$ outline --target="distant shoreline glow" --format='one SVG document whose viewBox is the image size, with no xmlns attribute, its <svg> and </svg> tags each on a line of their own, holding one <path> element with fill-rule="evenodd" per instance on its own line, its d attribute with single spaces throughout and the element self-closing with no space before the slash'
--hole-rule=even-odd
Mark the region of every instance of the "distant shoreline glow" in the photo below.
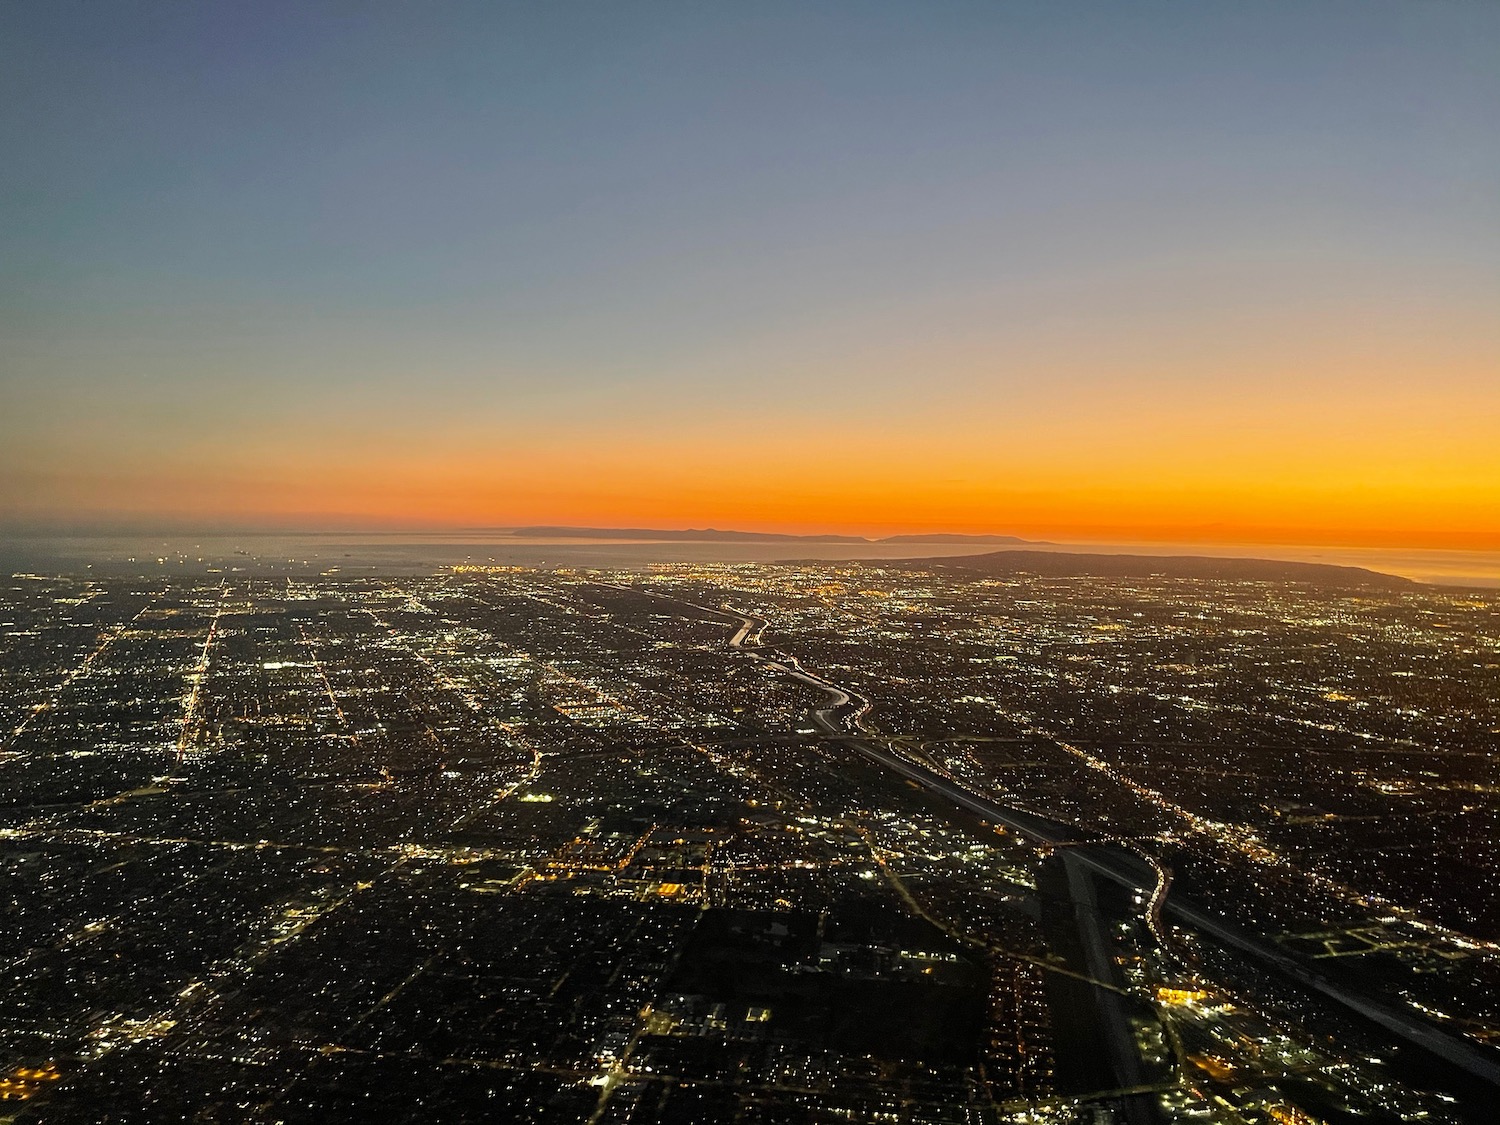
<svg viewBox="0 0 1500 1125">
<path fill-rule="evenodd" d="M 0 568 L 33 566 L 79 573 L 131 561 L 150 563 L 157 558 L 179 565 L 217 561 L 220 565 L 245 564 L 248 559 L 299 561 L 304 567 L 354 566 L 374 573 L 427 573 L 468 560 L 527 566 L 634 567 L 663 562 L 775 562 L 796 559 L 860 559 L 872 562 L 917 557 L 951 557 L 1005 550 L 1122 554 L 1251 557 L 1358 567 L 1438 585 L 1500 587 L 1500 551 L 1314 546 L 1287 544 L 1221 544 L 1173 542 L 1059 541 L 1045 543 L 993 544 L 688 540 L 541 538 L 469 530 L 383 531 L 366 529 L 337 532 L 257 531 L 37 537 L 12 539 L 8 548 L 0 544 Z"/>
</svg>

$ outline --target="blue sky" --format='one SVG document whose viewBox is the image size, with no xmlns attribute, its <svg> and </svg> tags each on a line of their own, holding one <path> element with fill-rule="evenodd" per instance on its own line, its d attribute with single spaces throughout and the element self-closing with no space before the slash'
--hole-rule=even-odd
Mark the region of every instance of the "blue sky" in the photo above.
<svg viewBox="0 0 1500 1125">
<path fill-rule="evenodd" d="M 588 463 L 653 486 L 648 461 L 690 462 L 706 453 L 681 432 L 751 418 L 773 454 L 795 456 L 810 437 L 808 416 L 838 412 L 847 458 L 907 440 L 924 451 L 1004 435 L 1022 459 L 935 467 L 940 474 L 1055 482 L 1060 468 L 1026 434 L 1067 441 L 1059 419 L 1086 402 L 1107 402 L 1108 416 L 1084 418 L 1076 464 L 1125 411 L 1154 433 L 1240 410 L 1275 450 L 1301 442 L 1301 428 L 1265 404 L 1302 388 L 1325 426 L 1353 393 L 1389 404 L 1332 443 L 1324 493 L 1336 494 L 1351 448 L 1401 440 L 1407 376 L 1435 382 L 1434 403 L 1493 412 L 1500 254 L 1500 6 L 1480 2 L 1298 3 L 421 4 L 7 3 L 0 11 L 0 168 L 1 444 L 2 506 L 13 512 L 87 513 L 128 502 L 165 516 L 245 506 L 267 464 L 329 480 L 329 462 L 422 481 L 409 504 L 441 486 L 450 454 L 512 486 L 517 517 L 568 504 L 561 493 L 526 500 L 527 474 L 491 448 L 520 441 L 531 463 Z M 1427 460 L 1374 464 L 1380 480 L 1427 474 L 1448 499 L 1489 488 L 1479 461 L 1450 465 Z M 315 504 L 290 492 L 258 515 L 355 509 L 330 484 Z M 1004 517 L 1004 491 L 992 489 L 981 523 Z M 1455 431 L 1461 447 L 1500 433 Z M 1250 487 L 1219 465 L 1222 488 Z M 1194 455 L 1165 440 L 1163 458 Z M 903 508 L 891 527 L 924 518 Z"/>
</svg>

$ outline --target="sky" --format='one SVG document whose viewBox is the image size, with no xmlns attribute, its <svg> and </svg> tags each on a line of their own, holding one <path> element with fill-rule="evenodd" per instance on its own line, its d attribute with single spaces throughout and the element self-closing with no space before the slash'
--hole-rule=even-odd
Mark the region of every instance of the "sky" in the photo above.
<svg viewBox="0 0 1500 1125">
<path fill-rule="evenodd" d="M 402 3 L 0 0 L 0 529 L 412 528 L 571 524 L 852 532 L 997 532 L 1065 538 L 1500 548 L 1500 5 L 1487 0 L 898 2 Z"/>
</svg>

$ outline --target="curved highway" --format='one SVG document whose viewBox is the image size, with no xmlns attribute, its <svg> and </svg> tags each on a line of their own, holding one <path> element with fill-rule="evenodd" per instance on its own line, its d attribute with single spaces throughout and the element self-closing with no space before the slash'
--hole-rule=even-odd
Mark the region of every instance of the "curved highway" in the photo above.
<svg viewBox="0 0 1500 1125">
<path fill-rule="evenodd" d="M 1110 879 L 1149 896 L 1146 919 L 1158 941 L 1165 932 L 1160 920 L 1163 909 L 1224 945 L 1274 968 L 1285 976 L 1484 1082 L 1500 1087 L 1500 1062 L 1493 1053 L 1396 1007 L 1364 995 L 1325 977 L 1271 942 L 1170 893 L 1170 873 L 1158 863 L 1141 862 L 1133 855 L 1089 847 L 1075 849 L 1075 861 Z M 803 668 L 793 657 L 754 652 L 754 656 L 794 678 L 829 695 L 829 705 L 809 712 L 815 727 L 873 761 L 983 819 L 1002 826 L 1035 842 L 1051 846 L 1082 842 L 1073 826 L 1002 804 L 928 768 L 896 754 L 864 737 L 874 733 L 863 721 L 872 704 L 862 696 Z M 727 608 L 708 611 L 737 619 L 741 624 L 729 644 L 741 652 L 761 647 L 767 620 Z"/>
</svg>

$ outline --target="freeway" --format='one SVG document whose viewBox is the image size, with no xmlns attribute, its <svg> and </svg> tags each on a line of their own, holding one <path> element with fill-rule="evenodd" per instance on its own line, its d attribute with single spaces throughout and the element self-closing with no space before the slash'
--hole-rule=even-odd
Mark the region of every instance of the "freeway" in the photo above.
<svg viewBox="0 0 1500 1125">
<path fill-rule="evenodd" d="M 1077 848 L 1062 853 L 1068 889 L 1074 912 L 1074 929 L 1080 942 L 1084 968 L 1090 978 L 1110 987 L 1094 987 L 1091 997 L 1106 1054 L 1119 1087 L 1130 1088 L 1148 1084 L 1146 1070 L 1132 1030 L 1125 1002 L 1127 994 L 1119 963 L 1115 958 L 1098 895 L 1098 884 L 1093 871 L 1088 869 L 1087 853 Z M 1121 1103 L 1127 1125 L 1151 1125 L 1162 1120 L 1151 1099 L 1132 1096 Z"/>
<path fill-rule="evenodd" d="M 1394 1006 L 1372 998 L 1328 978 L 1265 938 L 1255 935 L 1170 891 L 1170 877 L 1161 865 L 1144 862 L 1131 854 L 1095 847 L 1077 848 L 1075 862 L 1148 897 L 1148 921 L 1158 939 L 1163 931 L 1159 920 L 1162 909 L 1227 947 L 1261 962 L 1288 978 L 1489 1085 L 1500 1087 L 1500 1064 L 1495 1053 Z M 928 767 L 897 754 L 873 741 L 875 733 L 864 720 L 871 708 L 870 700 L 803 667 L 796 659 L 778 651 L 753 652 L 761 646 L 767 620 L 727 608 L 710 611 L 740 621 L 730 647 L 750 652 L 775 668 L 828 695 L 829 705 L 809 712 L 817 730 L 840 741 L 854 751 L 989 822 L 998 824 L 1036 843 L 1053 846 L 1083 842 L 1073 826 L 999 803 Z"/>
</svg>

